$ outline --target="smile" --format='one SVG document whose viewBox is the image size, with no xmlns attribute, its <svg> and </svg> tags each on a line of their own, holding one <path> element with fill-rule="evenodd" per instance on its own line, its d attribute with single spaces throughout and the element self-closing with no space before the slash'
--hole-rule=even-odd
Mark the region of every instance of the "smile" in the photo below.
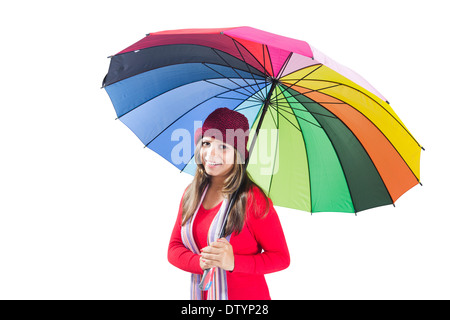
<svg viewBox="0 0 450 320">
<path fill-rule="evenodd" d="M 214 167 L 221 165 L 223 164 L 219 163 L 216 163 L 207 161 L 205 162 L 207 166 Z"/>
</svg>

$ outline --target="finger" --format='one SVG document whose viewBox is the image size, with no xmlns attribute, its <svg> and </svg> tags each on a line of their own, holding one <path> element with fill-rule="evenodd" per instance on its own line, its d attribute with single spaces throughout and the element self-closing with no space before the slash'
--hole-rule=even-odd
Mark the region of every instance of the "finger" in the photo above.
<svg viewBox="0 0 450 320">
<path fill-rule="evenodd" d="M 208 246 L 201 250 L 202 254 L 204 251 L 204 253 L 219 254 L 221 252 L 221 248 L 219 247 Z"/>
<path fill-rule="evenodd" d="M 205 269 L 209 269 L 215 265 L 213 264 L 217 263 L 213 260 L 206 258 L 205 258 L 202 256 L 201 255 L 199 260 L 200 264 L 200 267 L 205 270 Z"/>
<path fill-rule="evenodd" d="M 220 266 L 220 262 L 219 261 L 204 259 L 202 259 L 202 264 L 203 262 L 204 267 L 201 268 L 204 269 L 209 269 L 213 267 L 217 267 Z"/>
<path fill-rule="evenodd" d="M 229 244 L 229 241 L 225 238 L 220 238 L 216 241 Z"/>
<path fill-rule="evenodd" d="M 221 259 L 221 255 L 217 254 L 206 253 L 202 253 L 202 258 L 206 260 L 213 261 L 220 261 Z"/>
<path fill-rule="evenodd" d="M 202 257 L 200 259 L 200 265 L 202 269 L 206 269 L 210 268 L 209 260 L 207 260 Z"/>
<path fill-rule="evenodd" d="M 222 241 L 221 242 L 219 238 L 218 240 L 210 244 L 210 247 L 217 248 L 224 248 L 229 244 L 228 241 L 227 242 L 225 238 L 225 240 L 226 242 Z"/>
<path fill-rule="evenodd" d="M 213 266 L 208 264 L 204 262 L 201 262 L 200 266 L 202 270 L 205 270 L 213 268 Z"/>
</svg>

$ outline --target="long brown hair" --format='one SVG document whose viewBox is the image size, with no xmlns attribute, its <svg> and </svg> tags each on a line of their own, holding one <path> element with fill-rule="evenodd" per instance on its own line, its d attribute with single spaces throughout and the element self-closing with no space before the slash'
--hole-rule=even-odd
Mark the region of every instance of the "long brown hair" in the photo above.
<svg viewBox="0 0 450 320">
<path fill-rule="evenodd" d="M 234 232 L 239 233 L 242 229 L 245 221 L 248 198 L 248 194 L 252 187 L 258 188 L 264 196 L 266 204 L 264 213 L 260 217 L 265 216 L 269 210 L 269 201 L 265 193 L 252 179 L 249 173 L 245 170 L 241 154 L 234 148 L 234 165 L 224 182 L 222 192 L 226 198 L 230 199 L 231 195 L 242 185 L 235 202 L 230 211 L 225 232 L 225 236 L 229 235 Z M 184 195 L 182 203 L 182 225 L 184 225 L 193 215 L 201 199 L 201 197 L 206 187 L 211 181 L 211 176 L 207 174 L 201 160 L 201 154 L 202 138 L 195 147 L 195 160 L 197 164 L 197 169 L 192 182 L 187 188 Z"/>
</svg>

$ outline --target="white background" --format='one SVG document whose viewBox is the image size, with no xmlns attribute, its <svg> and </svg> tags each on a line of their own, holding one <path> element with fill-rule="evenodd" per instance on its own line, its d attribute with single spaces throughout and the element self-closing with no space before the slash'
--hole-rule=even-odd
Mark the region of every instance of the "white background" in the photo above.
<svg viewBox="0 0 450 320">
<path fill-rule="evenodd" d="M 144 148 L 132 132 L 118 120 L 106 92 L 99 87 L 109 65 L 108 57 L 152 32 L 177 28 L 249 26 L 307 41 L 329 56 L 361 74 L 384 95 L 415 137 L 426 149 L 421 158 L 421 180 L 425 186 L 416 186 L 397 201 L 396 205 L 369 210 L 358 214 L 328 213 L 313 214 L 277 207 L 291 253 L 291 266 L 284 271 L 266 276 L 273 299 L 450 299 L 450 280 L 448 186 L 448 113 L 450 101 L 447 95 L 450 81 L 447 2 L 436 0 L 320 1 L 234 1 L 57 1 L 2 1 L 0 12 L 1 44 L 0 147 L 0 299 L 189 299 L 189 275 L 168 264 L 166 256 L 168 242 L 183 191 L 192 177 L 177 170 L 154 152 Z"/>
</svg>

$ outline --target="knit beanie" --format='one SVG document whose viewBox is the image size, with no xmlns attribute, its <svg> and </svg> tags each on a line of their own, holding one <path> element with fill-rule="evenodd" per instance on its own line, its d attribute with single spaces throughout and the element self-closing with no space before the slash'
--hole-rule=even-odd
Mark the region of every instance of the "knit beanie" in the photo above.
<svg viewBox="0 0 450 320">
<path fill-rule="evenodd" d="M 240 152 L 244 159 L 247 159 L 248 155 L 247 145 L 249 133 L 249 124 L 247 118 L 242 114 L 224 107 L 225 108 L 219 108 L 213 111 L 205 120 L 202 127 L 197 129 L 195 133 L 195 145 L 204 136 L 218 139 L 234 147 Z"/>
</svg>

